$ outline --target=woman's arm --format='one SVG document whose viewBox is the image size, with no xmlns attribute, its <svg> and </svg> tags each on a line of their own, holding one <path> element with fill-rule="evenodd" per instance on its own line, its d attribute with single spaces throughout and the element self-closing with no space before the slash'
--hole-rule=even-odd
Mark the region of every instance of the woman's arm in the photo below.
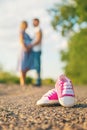
<svg viewBox="0 0 87 130">
<path fill-rule="evenodd" d="M 25 44 L 24 41 L 23 33 L 20 33 L 19 39 L 20 41 L 20 43 L 24 50 L 27 51 L 29 50 Z"/>
</svg>

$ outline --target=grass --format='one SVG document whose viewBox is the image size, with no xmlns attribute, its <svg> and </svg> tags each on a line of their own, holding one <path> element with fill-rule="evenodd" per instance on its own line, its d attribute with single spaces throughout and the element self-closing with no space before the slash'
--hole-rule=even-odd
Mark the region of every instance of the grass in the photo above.
<svg viewBox="0 0 87 130">
<path fill-rule="evenodd" d="M 11 84 L 19 84 L 19 77 L 15 75 L 10 74 L 12 73 L 1 71 L 0 74 L 0 83 Z M 47 79 L 42 79 L 42 84 L 45 85 L 54 85 L 55 82 L 53 82 L 55 81 L 49 78 Z M 26 77 L 26 84 L 31 84 L 35 82 L 35 79 L 34 79 L 30 77 Z"/>
</svg>

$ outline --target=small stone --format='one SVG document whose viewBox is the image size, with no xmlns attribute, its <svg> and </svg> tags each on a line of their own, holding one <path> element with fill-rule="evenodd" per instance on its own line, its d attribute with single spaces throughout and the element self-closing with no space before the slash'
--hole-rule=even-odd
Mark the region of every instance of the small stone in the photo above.
<svg viewBox="0 0 87 130">
<path fill-rule="evenodd" d="M 83 126 L 85 130 L 86 128 L 87 130 L 87 122 L 84 122 Z"/>
</svg>

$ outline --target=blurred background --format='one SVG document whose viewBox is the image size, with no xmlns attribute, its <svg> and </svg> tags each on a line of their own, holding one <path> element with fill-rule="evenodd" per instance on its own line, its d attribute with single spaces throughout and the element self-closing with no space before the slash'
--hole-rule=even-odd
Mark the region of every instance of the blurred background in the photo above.
<svg viewBox="0 0 87 130">
<path fill-rule="evenodd" d="M 87 70 L 87 57 L 86 59 L 87 51 L 87 2 L 86 0 L 82 1 L 76 0 L 31 0 L 33 1 L 25 0 L 14 0 L 16 1 L 10 0 L 0 0 L 0 82 L 3 83 L 13 82 L 14 83 L 19 83 L 19 81 L 17 77 L 18 73 L 17 72 L 17 63 L 19 52 L 19 26 L 21 21 L 24 20 L 28 21 L 29 25 L 29 29 L 27 31 L 32 37 L 33 35 L 32 19 L 36 17 L 40 19 L 41 23 L 41 27 L 43 31 L 42 53 L 41 60 L 42 61 L 41 68 L 41 76 L 44 81 L 49 84 L 54 83 L 54 82 L 60 74 L 64 73 L 68 76 L 73 80 L 74 84 L 87 84 L 87 80 L 86 76 Z M 27 79 L 27 82 L 32 82 L 32 77 L 34 78 L 35 78 L 35 72 L 33 71 L 28 74 L 31 78 Z"/>
</svg>

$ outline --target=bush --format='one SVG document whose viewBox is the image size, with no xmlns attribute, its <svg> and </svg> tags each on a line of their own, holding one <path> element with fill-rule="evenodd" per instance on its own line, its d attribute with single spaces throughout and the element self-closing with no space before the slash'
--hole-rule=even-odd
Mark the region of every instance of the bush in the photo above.
<svg viewBox="0 0 87 130">
<path fill-rule="evenodd" d="M 13 84 L 19 84 L 20 83 L 19 79 L 20 78 L 15 75 L 10 74 L 12 73 L 2 71 L 0 73 L 0 83 Z M 49 78 L 47 79 L 43 79 L 42 82 L 43 85 L 54 85 L 54 80 L 53 80 Z M 35 79 L 30 78 L 32 77 L 27 77 L 25 82 L 27 83 L 25 84 L 30 84 L 35 83 Z"/>
<path fill-rule="evenodd" d="M 49 79 L 43 79 L 42 82 L 43 85 L 54 85 L 55 83 L 53 79 L 47 78 Z"/>
<path fill-rule="evenodd" d="M 0 83 L 12 83 L 19 84 L 19 78 L 17 76 L 13 75 L 8 72 L 0 72 Z"/>
</svg>

